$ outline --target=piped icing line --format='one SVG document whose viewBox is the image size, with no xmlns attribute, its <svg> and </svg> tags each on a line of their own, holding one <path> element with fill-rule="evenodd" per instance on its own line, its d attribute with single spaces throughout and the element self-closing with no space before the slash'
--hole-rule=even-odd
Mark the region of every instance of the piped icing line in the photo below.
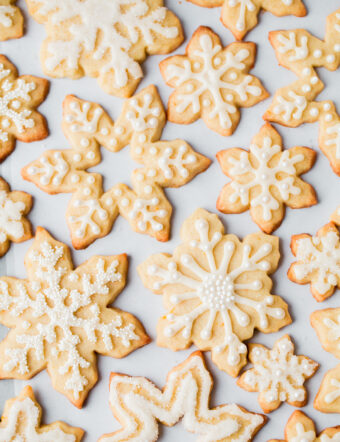
<svg viewBox="0 0 340 442">
<path fill-rule="evenodd" d="M 24 168 L 21 173 L 25 179 L 33 182 L 44 191 L 50 193 L 73 193 L 67 211 L 67 222 L 71 232 L 72 242 L 75 248 L 84 248 L 97 239 L 108 234 L 118 214 L 126 218 L 135 231 L 152 236 L 161 241 L 168 241 L 172 208 L 163 191 L 163 187 L 178 187 L 187 183 L 196 175 L 204 171 L 210 165 L 210 160 L 194 151 L 184 140 L 160 141 L 161 134 L 165 123 L 165 114 L 159 94 L 154 86 L 149 86 L 124 103 L 121 114 L 115 123 L 99 105 L 81 100 L 73 96 L 67 96 L 64 103 L 63 129 L 73 148 L 65 150 L 50 150 Z M 96 173 L 87 172 L 87 169 L 95 166 L 101 162 L 100 145 L 112 152 L 117 152 L 130 143 L 130 153 L 133 160 L 143 166 L 132 173 L 132 188 L 120 182 L 104 193 L 102 184 L 102 176 Z"/>
<path fill-rule="evenodd" d="M 247 347 L 243 341 L 252 337 L 255 328 L 265 332 L 279 329 L 291 321 L 286 303 L 279 297 L 269 293 L 268 275 L 275 270 L 279 255 L 277 238 L 263 234 L 248 235 L 242 243 L 233 235 L 224 235 L 224 229 L 217 217 L 199 208 L 184 224 L 182 228 L 183 243 L 175 250 L 173 255 L 154 254 L 139 266 L 138 270 L 144 285 L 155 293 L 163 295 L 167 314 L 159 320 L 157 330 L 157 344 L 173 349 L 189 347 L 193 343 L 203 350 L 212 350 L 212 358 L 219 368 L 236 377 L 247 360 Z"/>
<path fill-rule="evenodd" d="M 84 433 L 83 429 L 72 427 L 62 422 L 57 422 L 42 426 L 40 425 L 41 417 L 41 408 L 35 399 L 33 391 L 31 387 L 27 386 L 21 392 L 18 397 L 8 400 L 5 404 L 4 413 L 0 422 L 0 440 L 3 442 L 17 441 L 24 442 L 55 442 L 80 442 Z"/>
<path fill-rule="evenodd" d="M 209 398 L 213 385 L 211 376 L 205 365 L 201 352 L 194 352 L 182 363 L 169 372 L 166 383 L 162 391 L 146 378 L 111 373 L 110 381 L 110 405 L 115 416 L 122 423 L 122 429 L 114 433 L 102 436 L 98 441 L 103 442 L 136 441 L 153 442 L 157 440 L 159 435 L 158 422 L 168 426 L 174 426 L 182 417 L 184 428 L 188 431 L 198 435 L 198 441 L 232 440 L 245 442 L 251 441 L 259 429 L 265 424 L 266 418 L 259 414 L 251 413 L 235 404 L 221 405 L 215 408 L 209 408 Z"/>
<path fill-rule="evenodd" d="M 102 257 L 94 257 L 74 270 L 69 250 L 65 244 L 58 242 L 42 228 L 38 227 L 35 239 L 25 258 L 28 275 L 28 279 L 16 279 L 5 276 L 0 278 L 0 323 L 12 329 L 0 344 L 0 378 L 29 379 L 47 366 L 55 388 L 66 396 L 74 405 L 81 407 L 89 391 L 97 381 L 97 375 L 94 352 L 116 357 L 122 357 L 149 342 L 139 321 L 128 313 L 108 307 L 124 287 L 127 273 L 127 259 L 125 255 Z"/>
<path fill-rule="evenodd" d="M 274 31 L 269 33 L 269 39 L 275 51 L 280 65 L 294 72 L 299 78 L 288 86 L 278 89 L 270 106 L 264 115 L 265 120 L 278 123 L 290 127 L 296 127 L 304 123 L 319 122 L 319 147 L 328 159 L 332 168 L 336 174 L 340 175 L 340 117 L 332 101 L 314 101 L 323 89 L 324 85 L 316 72 L 316 68 L 323 67 L 333 72 L 340 66 L 340 8 L 327 17 L 325 40 L 320 40 L 305 30 L 301 29 L 286 31 Z"/>
<path fill-rule="evenodd" d="M 18 38 L 22 37 L 24 24 L 24 19 L 20 9 L 16 5 L 16 0 L 0 0 L 0 41 L 4 41 L 9 39 Z"/>
<path fill-rule="evenodd" d="M 45 55 L 42 60 L 44 71 L 52 77 L 63 77 L 78 78 L 84 75 L 98 78 L 99 85 L 108 93 L 119 96 L 130 97 L 134 92 L 143 75 L 140 63 L 145 59 L 147 55 L 168 53 L 177 48 L 182 42 L 184 37 L 179 20 L 170 10 L 163 6 L 163 1 L 143 0 L 117 0 L 108 2 L 104 0 L 28 0 L 29 11 L 37 21 L 45 25 L 48 36 L 44 43 Z M 94 71 L 92 66 L 94 62 L 97 67 Z M 66 32 L 57 32 L 62 28 Z"/>
</svg>

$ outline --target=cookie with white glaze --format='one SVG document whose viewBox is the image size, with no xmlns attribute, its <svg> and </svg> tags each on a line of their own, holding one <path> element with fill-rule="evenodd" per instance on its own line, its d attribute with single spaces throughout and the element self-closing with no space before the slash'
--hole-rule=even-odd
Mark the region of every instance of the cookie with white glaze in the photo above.
<svg viewBox="0 0 340 442">
<path fill-rule="evenodd" d="M 9 39 L 18 38 L 22 37 L 23 33 L 24 23 L 24 19 L 20 9 L 16 5 L 16 0 L 0 0 L 0 41 L 4 41 Z"/>
</svg>

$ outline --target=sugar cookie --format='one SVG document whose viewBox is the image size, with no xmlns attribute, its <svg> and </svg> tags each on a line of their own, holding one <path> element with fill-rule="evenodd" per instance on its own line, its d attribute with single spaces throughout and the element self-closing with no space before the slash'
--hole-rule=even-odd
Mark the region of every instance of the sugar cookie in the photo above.
<svg viewBox="0 0 340 442">
<path fill-rule="evenodd" d="M 213 385 L 213 380 L 205 365 L 202 353 L 197 351 L 193 353 L 183 362 L 169 372 L 163 391 L 156 387 L 152 382 L 145 378 L 112 373 L 110 380 L 110 404 L 113 414 L 121 423 L 122 429 L 110 434 L 100 437 L 99 442 L 141 441 L 146 442 L 155 442 L 159 437 L 158 422 L 168 426 L 174 426 L 183 416 L 183 425 L 186 430 L 200 436 L 197 440 L 206 441 L 239 441 L 246 442 L 250 441 L 266 422 L 266 416 L 249 412 L 236 404 L 226 404 L 213 408 L 209 407 L 209 398 Z"/>
<path fill-rule="evenodd" d="M 0 41 L 4 41 L 9 39 L 18 38 L 22 37 L 23 33 L 24 21 L 23 16 L 20 10 L 16 5 L 16 0 L 0 0 Z"/>
<path fill-rule="evenodd" d="M 0 277 L 0 323 L 12 329 L 0 344 L 0 378 L 28 379 L 47 367 L 56 391 L 63 393 L 76 407 L 81 407 L 88 393 L 97 381 L 96 357 L 94 352 L 117 358 L 123 357 L 149 341 L 140 322 L 130 314 L 107 306 L 111 304 L 124 287 L 128 265 L 126 255 L 108 256 L 94 256 L 74 270 L 69 249 L 65 244 L 58 242 L 43 228 L 38 227 L 35 240 L 24 259 L 29 279 L 19 279 L 8 277 Z"/>
<path fill-rule="evenodd" d="M 152 255 L 137 268 L 144 284 L 155 293 L 164 295 L 165 307 L 168 313 L 159 320 L 157 328 L 157 342 L 160 346 L 169 348 L 175 351 L 187 348 L 193 343 L 202 350 L 211 350 L 214 363 L 221 369 L 233 376 L 237 376 L 240 370 L 247 362 L 247 346 L 242 342 L 252 337 L 255 328 L 267 333 L 274 332 L 291 322 L 287 305 L 281 298 L 270 293 L 272 282 L 268 275 L 274 272 L 277 267 L 280 256 L 278 238 L 260 233 L 248 235 L 241 243 L 236 236 L 230 234 L 224 235 L 224 228 L 218 217 L 202 209 L 197 209 L 194 214 L 185 221 L 181 231 L 182 244 L 176 248 L 173 255 L 163 254 Z"/>
<path fill-rule="evenodd" d="M 220 151 L 217 156 L 223 172 L 233 181 L 224 186 L 217 201 L 217 209 L 224 213 L 240 213 L 249 209 L 253 220 L 265 233 L 270 233 L 280 226 L 285 213 L 285 205 L 292 208 L 301 208 L 308 207 L 317 203 L 316 195 L 312 186 L 298 177 L 312 168 L 316 155 L 312 149 L 305 147 L 297 146 L 287 150 L 282 150 L 282 139 L 276 130 L 269 124 L 265 124 L 257 135 L 253 138 L 249 152 L 243 149 L 237 148 Z"/>
</svg>

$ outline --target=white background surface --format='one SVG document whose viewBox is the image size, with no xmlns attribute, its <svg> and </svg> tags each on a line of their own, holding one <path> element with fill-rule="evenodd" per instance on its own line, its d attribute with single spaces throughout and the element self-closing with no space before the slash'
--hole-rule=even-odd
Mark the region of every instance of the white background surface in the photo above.
<svg viewBox="0 0 340 442">
<path fill-rule="evenodd" d="M 162 244 L 147 236 L 134 233 L 123 217 L 118 217 L 111 234 L 97 241 L 85 250 L 73 252 L 74 264 L 78 265 L 94 254 L 117 254 L 125 251 L 130 257 L 128 284 L 114 305 L 136 315 L 143 323 L 153 342 L 122 360 L 117 360 L 99 356 L 98 361 L 100 379 L 89 395 L 83 409 L 79 410 L 70 404 L 64 396 L 54 391 L 46 371 L 38 375 L 30 381 L 44 410 L 44 423 L 60 420 L 87 430 L 84 442 L 96 441 L 101 434 L 119 429 L 119 425 L 112 415 L 108 405 L 108 384 L 110 371 L 147 376 L 160 387 L 164 385 L 166 374 L 171 368 L 184 360 L 195 348 L 175 353 L 170 350 L 157 347 L 155 343 L 155 332 L 157 320 L 164 311 L 161 297 L 153 294 L 144 288 L 136 272 L 136 266 L 151 254 L 158 252 L 171 252 L 180 241 L 179 234 L 181 224 L 198 206 L 216 212 L 215 203 L 220 190 L 229 179 L 222 174 L 215 158 L 217 151 L 230 147 L 248 147 L 251 139 L 263 125 L 262 116 L 272 98 L 254 107 L 243 111 L 240 124 L 232 137 L 224 138 L 209 130 L 202 121 L 184 127 L 168 123 L 163 134 L 163 139 L 183 138 L 197 150 L 214 160 L 211 167 L 184 187 L 165 191 L 174 206 L 171 241 Z M 293 259 L 289 247 L 291 235 L 304 232 L 314 233 L 328 221 L 330 215 L 339 203 L 340 178 L 333 173 L 326 159 L 318 149 L 318 124 L 292 129 L 276 126 L 283 137 L 286 148 L 301 144 L 314 148 L 318 153 L 316 164 L 304 178 L 315 187 L 320 203 L 312 208 L 300 210 L 288 210 L 282 226 L 275 232 L 280 238 L 282 257 L 279 268 L 272 278 L 274 282 L 273 293 L 282 296 L 289 304 L 294 323 L 276 334 L 266 335 L 257 332 L 251 341 L 271 346 L 279 336 L 289 333 L 295 341 L 297 354 L 307 355 L 320 363 L 321 367 L 315 376 L 306 383 L 309 394 L 308 405 L 303 408 L 316 422 L 318 431 L 340 423 L 340 415 L 322 414 L 314 409 L 312 403 L 325 372 L 337 364 L 336 358 L 324 351 L 309 323 L 309 314 L 317 309 L 340 306 L 340 290 L 322 304 L 318 304 L 311 295 L 308 286 L 300 286 L 289 281 L 285 273 Z M 70 238 L 64 215 L 70 194 L 51 196 L 21 178 L 20 169 L 43 153 L 45 149 L 68 148 L 68 144 L 61 130 L 61 105 L 65 96 L 72 93 L 83 99 L 96 101 L 105 107 L 114 119 L 118 117 L 123 101 L 105 94 L 94 79 L 84 78 L 80 80 L 52 80 L 49 96 L 40 109 L 49 122 L 50 136 L 41 142 L 28 144 L 18 143 L 15 151 L 0 167 L 0 173 L 14 189 L 27 191 L 33 195 L 35 202 L 30 217 L 34 227 L 44 226 L 58 239 L 70 245 Z M 279 66 L 267 37 L 269 30 L 305 28 L 320 38 L 324 37 L 326 16 L 340 6 L 340 0 L 306 0 L 308 15 L 304 18 L 287 17 L 277 18 L 269 13 L 262 14 L 260 25 L 245 38 L 258 44 L 258 58 L 252 73 L 258 76 L 272 95 L 278 87 L 288 84 L 296 78 L 294 74 Z M 45 35 L 44 27 L 28 16 L 25 1 L 18 1 L 26 16 L 26 33 L 24 38 L 0 44 L 0 52 L 8 56 L 22 74 L 43 75 L 39 60 L 40 45 Z M 181 18 L 187 41 L 176 51 L 182 54 L 191 35 L 199 25 L 207 25 L 220 35 L 224 46 L 234 41 L 232 34 L 219 22 L 220 8 L 204 9 L 182 0 L 170 0 L 165 3 Z M 252 411 L 261 412 L 257 399 L 257 393 L 249 393 L 237 387 L 235 380 L 216 368 L 211 361 L 210 354 L 206 353 L 206 360 L 215 380 L 211 405 L 236 402 Z M 129 147 L 114 155 L 102 149 L 103 162 L 93 170 L 103 174 L 105 191 L 119 181 L 130 183 L 130 173 L 137 165 L 129 158 Z M 294 408 L 284 403 L 278 410 L 268 415 L 269 421 L 254 440 L 259 441 L 283 437 L 284 426 Z M 0 262 L 1 273 L 23 278 L 27 276 L 22 261 L 31 242 L 12 246 L 10 252 Z M 165 85 L 159 72 L 158 64 L 162 57 L 152 56 L 144 64 L 145 77 L 138 90 L 152 83 L 157 85 L 165 103 L 172 90 Z M 242 237 L 258 230 L 247 212 L 241 215 L 221 215 L 227 231 Z M 340 70 L 332 73 L 320 68 L 319 73 L 326 86 L 319 99 L 333 99 L 340 107 Z M 161 441 L 194 441 L 196 437 L 186 432 L 180 423 L 171 429 L 160 426 Z M 0 381 L 0 413 L 5 399 L 20 391 L 25 383 L 20 381 Z"/>
</svg>

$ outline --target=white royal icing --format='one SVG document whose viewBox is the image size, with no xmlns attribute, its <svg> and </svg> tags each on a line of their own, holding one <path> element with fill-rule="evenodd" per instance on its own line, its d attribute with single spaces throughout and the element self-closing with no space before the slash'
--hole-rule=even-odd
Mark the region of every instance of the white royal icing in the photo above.
<svg viewBox="0 0 340 442">
<path fill-rule="evenodd" d="M 128 101 L 129 109 L 126 114 L 126 117 L 132 126 L 133 131 L 138 132 L 142 132 L 148 129 L 154 129 L 158 127 L 159 123 L 158 118 L 161 114 L 161 109 L 158 105 L 151 106 L 154 98 L 151 94 L 147 93 L 141 97 L 142 104 L 138 104 L 141 102 L 136 98 L 132 98 Z"/>
<path fill-rule="evenodd" d="M 211 240 L 209 240 L 209 223 L 203 218 L 195 221 L 194 228 L 199 235 L 200 240 L 191 242 L 192 247 L 203 253 L 208 264 L 208 268 L 203 268 L 191 254 L 181 254 L 179 258 L 181 265 L 194 276 L 188 276 L 178 269 L 176 261 L 170 261 L 167 270 L 155 264 L 148 267 L 148 275 L 159 278 L 154 285 L 154 290 L 159 290 L 163 287 L 182 286 L 182 290 L 170 297 L 170 302 L 174 305 L 190 300 L 194 300 L 198 303 L 191 311 L 184 314 L 174 314 L 170 313 L 167 317 L 169 324 L 164 330 L 165 336 L 170 337 L 180 332 L 186 339 L 190 338 L 195 320 L 208 312 L 206 323 L 201 333 L 201 338 L 206 341 L 214 338 L 213 350 L 219 353 L 227 349 L 228 364 L 234 366 L 240 361 L 240 354 L 246 353 L 247 349 L 233 329 L 234 320 L 240 327 L 247 327 L 251 320 L 249 310 L 258 318 L 259 326 L 264 329 L 268 327 L 268 317 L 283 319 L 285 315 L 284 309 L 271 307 L 274 300 L 272 295 L 261 297 L 263 284 L 271 264 L 264 259 L 273 251 L 270 243 L 263 244 L 255 251 L 247 243 L 242 246 L 242 260 L 235 268 L 233 257 L 236 251 L 236 246 L 234 242 L 229 240 L 223 242 L 223 257 L 218 266 L 214 250 L 223 239 L 221 232 L 210 232 Z M 239 282 L 239 278 L 250 274 L 258 271 L 258 279 L 246 282 Z M 223 325 L 216 336 L 212 336 L 212 330 L 218 317 Z M 243 295 L 243 290 L 250 290 L 254 296 L 258 294 L 258 300 Z"/>
<path fill-rule="evenodd" d="M 283 114 L 283 120 L 288 123 L 291 119 L 295 120 L 299 120 L 302 116 L 303 113 L 307 106 L 307 101 L 305 97 L 297 94 L 291 90 L 288 92 L 288 96 L 293 100 L 287 100 L 280 95 L 276 97 L 277 103 L 274 107 L 273 111 L 275 115 L 279 115 Z"/>
<path fill-rule="evenodd" d="M 335 153 L 336 159 L 340 160 L 340 123 L 338 123 L 332 126 L 328 127 L 327 126 L 326 133 L 328 135 L 329 135 L 328 139 L 325 141 L 325 145 L 328 146 L 335 146 Z"/>
<path fill-rule="evenodd" d="M 39 182 L 44 186 L 51 184 L 58 186 L 61 184 L 64 178 L 67 174 L 70 168 L 68 163 L 61 152 L 55 152 L 53 156 L 54 160 L 54 164 L 50 162 L 49 158 L 42 156 L 40 160 L 40 166 L 32 166 L 28 168 L 28 174 L 31 176 L 40 175 Z"/>
<path fill-rule="evenodd" d="M 339 398 L 340 398 L 340 381 L 334 378 L 331 378 L 330 381 L 329 385 L 332 387 L 332 391 L 329 393 L 325 395 L 325 402 L 328 404 L 330 404 L 334 402 Z M 334 390 L 333 388 L 334 386 Z"/>
<path fill-rule="evenodd" d="M 336 433 L 331 437 L 326 434 L 324 434 L 320 436 L 320 442 L 340 442 L 340 431 Z"/>
<path fill-rule="evenodd" d="M 159 168 L 162 172 L 166 179 L 172 179 L 174 174 L 172 168 L 174 168 L 181 176 L 185 178 L 189 176 L 189 173 L 186 166 L 197 162 L 196 156 L 188 152 L 188 147 L 185 145 L 181 145 L 178 150 L 174 157 L 174 149 L 170 146 L 165 148 L 158 160 L 158 164 Z"/>
<path fill-rule="evenodd" d="M 324 317 L 323 322 L 324 326 L 328 329 L 327 332 L 327 339 L 328 339 L 332 342 L 337 342 L 337 346 L 340 350 L 340 314 L 338 314 L 336 320 L 329 317 Z"/>
<path fill-rule="evenodd" d="M 296 435 L 288 440 L 290 441 L 288 442 L 315 442 L 316 438 L 316 435 L 314 430 L 312 430 L 306 431 L 303 424 L 301 422 L 297 422 L 295 427 Z"/>
<path fill-rule="evenodd" d="M 293 31 L 288 33 L 288 38 L 281 34 L 278 35 L 278 40 L 282 45 L 277 49 L 281 53 L 286 53 L 290 51 L 295 52 L 289 56 L 288 61 L 294 61 L 303 60 L 307 58 L 309 54 L 308 45 L 308 37 L 303 35 L 300 39 L 300 47 L 296 41 L 297 34 Z"/>
<path fill-rule="evenodd" d="M 228 5 L 231 7 L 235 7 L 239 5 L 240 5 L 239 14 L 236 24 L 236 28 L 240 31 L 244 31 L 246 24 L 246 15 L 247 11 L 252 12 L 256 9 L 254 3 L 250 0 L 228 0 Z"/>
<path fill-rule="evenodd" d="M 8 193 L 2 190 L 0 192 L 0 244 L 6 241 L 9 235 L 17 239 L 21 238 L 24 234 L 24 229 L 22 221 L 22 215 L 26 208 L 25 204 L 21 201 L 14 202 L 8 197 Z"/>
<path fill-rule="evenodd" d="M 76 237 L 83 238 L 85 235 L 87 227 L 89 227 L 93 234 L 97 235 L 100 234 L 101 230 L 99 223 L 94 220 L 94 216 L 98 216 L 100 220 L 105 220 L 109 217 L 107 211 L 102 208 L 98 200 L 92 199 L 83 201 L 85 200 L 75 199 L 73 207 L 76 208 L 81 208 L 85 210 L 83 215 L 72 215 L 68 217 L 69 222 L 73 224 L 78 224 L 75 233 Z"/>
<path fill-rule="evenodd" d="M 238 442 L 251 440 L 255 431 L 263 422 L 263 416 L 250 413 L 234 404 L 221 405 L 213 409 L 209 408 L 209 398 L 212 385 L 212 380 L 209 373 L 205 367 L 201 357 L 197 356 L 192 356 L 179 367 L 169 373 L 165 387 L 162 391 L 145 378 L 116 375 L 112 377 L 110 385 L 110 402 L 115 414 L 124 425 L 121 430 L 111 435 L 102 436 L 100 442 L 115 442 L 131 440 L 150 442 L 158 440 L 158 427 L 157 420 L 168 426 L 174 426 L 183 416 L 183 424 L 186 430 L 199 435 L 199 440 L 210 441 L 225 440 L 229 439 Z"/>
<path fill-rule="evenodd" d="M 13 19 L 12 17 L 14 16 L 16 8 L 14 6 L 8 5 L 1 5 L 0 8 L 0 24 L 5 27 L 8 28 L 12 26 L 13 24 Z"/>
<path fill-rule="evenodd" d="M 167 215 L 167 211 L 163 209 L 151 210 L 155 207 L 161 202 L 157 197 L 155 197 L 151 199 L 136 198 L 133 202 L 131 210 L 130 209 L 128 213 L 128 217 L 132 220 L 142 217 L 137 223 L 139 230 L 145 231 L 150 224 L 152 230 L 156 231 L 160 231 L 164 229 L 164 225 L 155 218 L 165 218 Z"/>
</svg>

